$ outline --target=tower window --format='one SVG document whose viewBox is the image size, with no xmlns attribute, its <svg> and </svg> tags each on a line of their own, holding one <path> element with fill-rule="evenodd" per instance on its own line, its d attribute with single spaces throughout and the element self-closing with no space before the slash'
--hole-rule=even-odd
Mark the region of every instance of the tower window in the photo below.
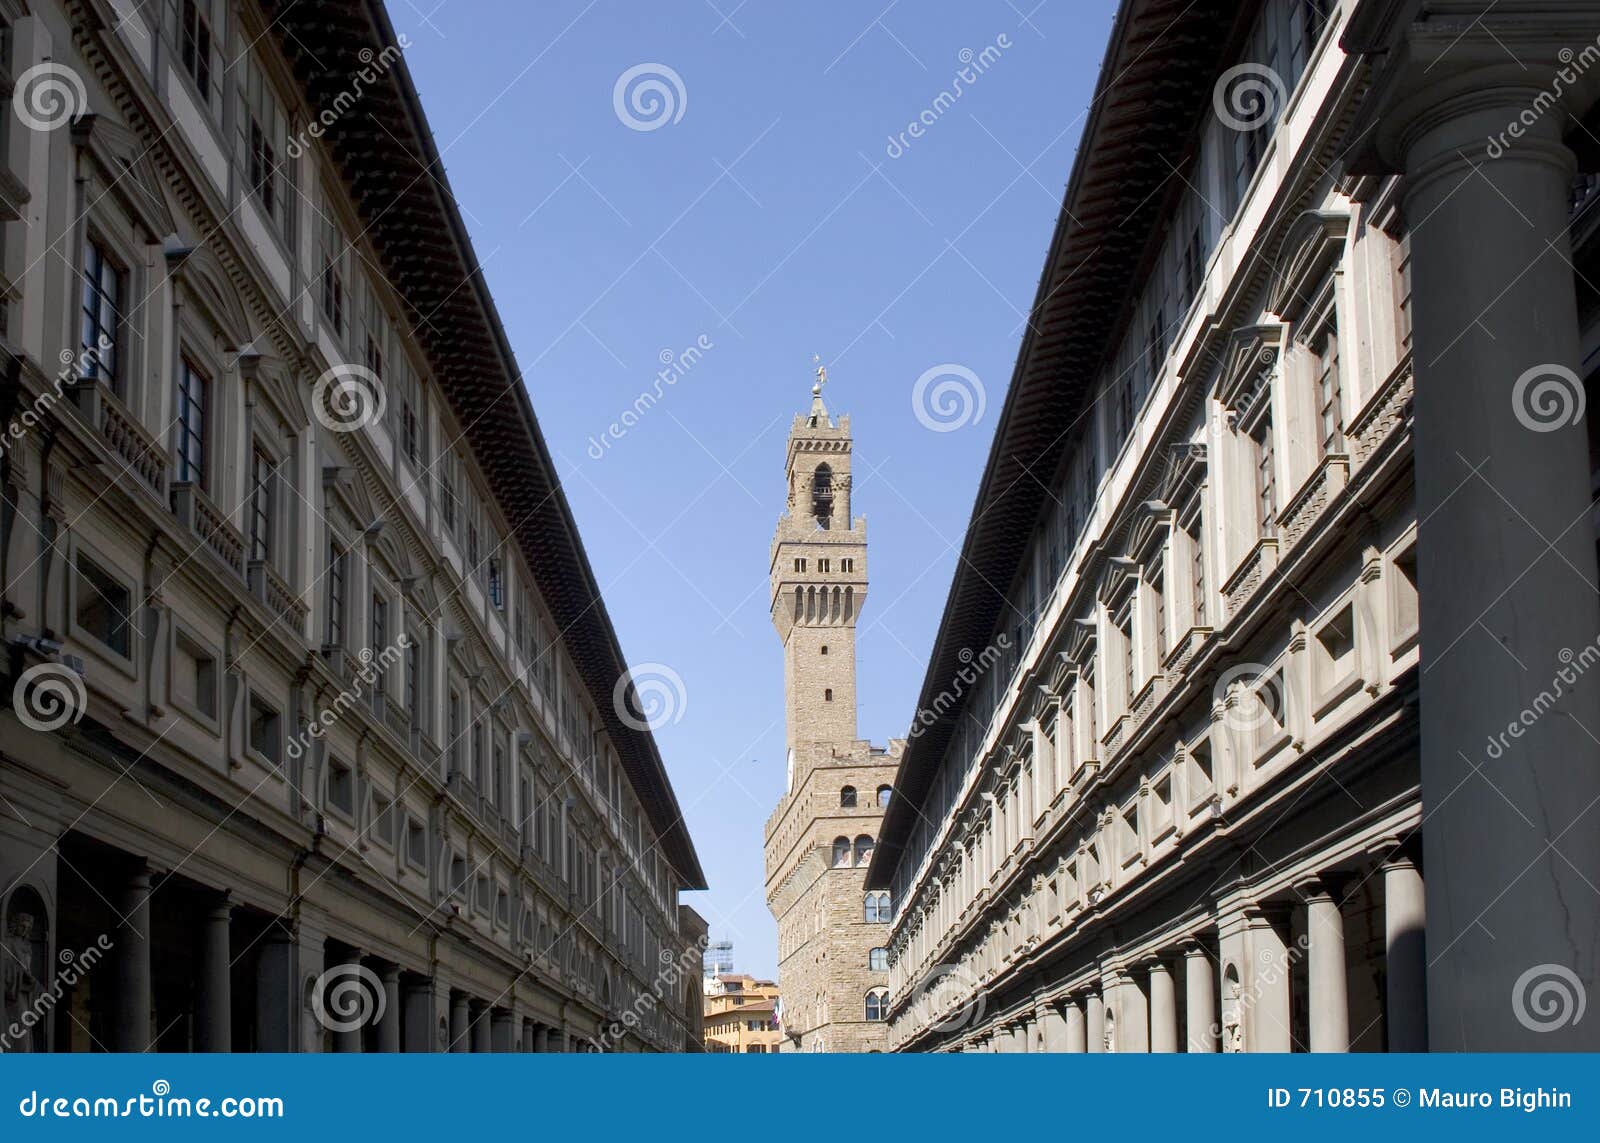
<svg viewBox="0 0 1600 1143">
<path fill-rule="evenodd" d="M 824 656 L 828 654 L 828 645 L 822 645 L 820 649 L 820 654 Z"/>
<path fill-rule="evenodd" d="M 827 688 L 824 692 L 824 701 L 829 702 L 833 701 L 833 692 L 831 688 Z"/>
<path fill-rule="evenodd" d="M 819 559 L 819 571 L 823 573 L 827 573 L 831 571 L 830 560 L 825 558 L 823 559 Z"/>
<path fill-rule="evenodd" d="M 812 481 L 812 509 L 818 528 L 827 529 L 830 525 L 833 512 L 833 481 L 831 467 L 824 463 L 815 470 Z"/>
<path fill-rule="evenodd" d="M 798 573 L 804 573 L 806 570 L 807 562 L 805 558 L 796 558 L 794 561 L 794 570 Z"/>
<path fill-rule="evenodd" d="M 852 573 L 854 570 L 854 562 L 852 558 L 843 558 L 841 561 L 841 571 L 845 573 Z"/>
<path fill-rule="evenodd" d="M 857 806 L 857 792 L 855 787 L 851 786 L 845 786 L 841 788 L 840 797 L 840 806 L 844 808 L 853 808 Z"/>
</svg>

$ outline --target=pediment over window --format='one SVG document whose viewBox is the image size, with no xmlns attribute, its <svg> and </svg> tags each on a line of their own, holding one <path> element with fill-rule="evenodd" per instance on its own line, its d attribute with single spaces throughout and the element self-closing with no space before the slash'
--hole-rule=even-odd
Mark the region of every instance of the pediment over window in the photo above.
<svg viewBox="0 0 1600 1143">
<path fill-rule="evenodd" d="M 1196 442 L 1181 442 L 1168 447 L 1166 468 L 1158 485 L 1158 498 L 1166 504 L 1182 506 L 1194 489 L 1205 481 L 1208 463 L 1207 444 Z"/>
<path fill-rule="evenodd" d="M 1080 618 L 1073 621 L 1068 643 L 1067 655 L 1075 670 L 1079 669 L 1092 658 L 1094 641 L 1097 633 L 1097 625 L 1093 619 Z"/>
<path fill-rule="evenodd" d="M 1127 545 L 1130 556 L 1141 564 L 1147 563 L 1155 556 L 1157 550 L 1165 541 L 1167 533 L 1173 521 L 1173 512 L 1167 503 L 1161 500 L 1149 500 L 1141 504 L 1131 525 Z"/>
<path fill-rule="evenodd" d="M 239 295 L 217 255 L 205 244 L 191 247 L 169 244 L 166 253 L 169 268 L 186 301 L 200 308 L 210 320 L 225 350 L 237 352 L 249 346 L 252 339 L 250 323 L 239 301 Z"/>
<path fill-rule="evenodd" d="M 1271 285 L 1268 302 L 1270 311 L 1287 322 L 1295 321 L 1317 293 L 1318 285 L 1340 258 L 1350 221 L 1348 214 L 1308 210 L 1299 216 L 1286 232 L 1276 264 L 1278 268 Z"/>
<path fill-rule="evenodd" d="M 1239 420 L 1250 420 L 1264 405 L 1270 394 L 1270 383 L 1282 354 L 1285 327 L 1282 323 L 1273 321 L 1241 327 L 1231 335 L 1224 356 L 1218 388 L 1219 401 Z"/>
<path fill-rule="evenodd" d="M 177 228 L 166 198 L 166 183 L 155 167 L 148 150 L 134 133 L 102 114 L 87 113 L 75 120 L 71 126 L 72 139 L 90 163 L 97 167 L 106 192 L 112 194 L 148 234 L 147 241 L 156 242 L 175 237 Z"/>
<path fill-rule="evenodd" d="M 288 371 L 279 359 L 247 351 L 240 354 L 240 368 L 251 388 L 252 394 L 269 408 L 277 421 L 286 426 L 291 434 L 297 435 L 310 426 L 311 411 L 302 388 L 292 385 Z"/>
</svg>

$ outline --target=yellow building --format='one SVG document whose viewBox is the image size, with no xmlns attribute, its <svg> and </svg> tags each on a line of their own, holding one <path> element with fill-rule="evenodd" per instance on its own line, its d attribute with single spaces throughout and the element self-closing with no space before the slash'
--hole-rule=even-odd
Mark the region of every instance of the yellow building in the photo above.
<svg viewBox="0 0 1600 1143">
<path fill-rule="evenodd" d="M 705 1050 L 710 1053 L 776 1053 L 783 1037 L 777 1023 L 776 1013 L 779 991 L 775 983 L 740 974 L 718 976 L 705 982 Z"/>
</svg>

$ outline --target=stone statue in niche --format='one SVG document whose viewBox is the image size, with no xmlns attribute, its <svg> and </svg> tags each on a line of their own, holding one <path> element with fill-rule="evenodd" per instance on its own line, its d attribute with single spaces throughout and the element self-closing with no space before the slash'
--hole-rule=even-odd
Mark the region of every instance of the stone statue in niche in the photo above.
<svg viewBox="0 0 1600 1143">
<path fill-rule="evenodd" d="M 1229 984 L 1229 994 L 1226 1000 L 1222 1030 L 1223 1052 L 1240 1053 L 1245 1052 L 1244 1032 L 1242 1020 L 1241 990 L 1238 980 L 1231 980 Z"/>
<path fill-rule="evenodd" d="M 42 1050 L 42 1037 L 36 1029 L 38 1016 L 33 1009 L 42 987 L 38 974 L 40 970 L 37 942 L 34 936 L 36 916 L 25 909 L 13 907 L 8 919 L 3 958 L 3 987 L 0 991 L 4 1020 L 0 1033 L 6 1040 L 8 1051 L 32 1052 Z"/>
</svg>

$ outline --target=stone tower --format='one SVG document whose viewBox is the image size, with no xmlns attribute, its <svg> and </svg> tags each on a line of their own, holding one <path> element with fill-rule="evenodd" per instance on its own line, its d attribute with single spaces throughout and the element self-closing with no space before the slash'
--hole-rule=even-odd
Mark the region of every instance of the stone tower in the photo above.
<svg viewBox="0 0 1600 1143">
<path fill-rule="evenodd" d="M 795 417 L 786 450 L 787 500 L 770 551 L 771 617 L 784 649 L 787 754 L 785 795 L 765 827 L 766 899 L 778 925 L 780 978 L 787 1049 L 803 1051 L 874 1051 L 885 1046 L 885 1026 L 875 1018 L 888 984 L 881 951 L 890 933 L 888 898 L 865 893 L 864 876 L 904 743 L 892 740 L 886 750 L 856 737 L 856 623 L 867 596 L 866 521 L 852 516 L 851 443 L 849 416 L 831 418 L 821 393 L 827 376 L 820 368 L 809 412 Z"/>
</svg>

